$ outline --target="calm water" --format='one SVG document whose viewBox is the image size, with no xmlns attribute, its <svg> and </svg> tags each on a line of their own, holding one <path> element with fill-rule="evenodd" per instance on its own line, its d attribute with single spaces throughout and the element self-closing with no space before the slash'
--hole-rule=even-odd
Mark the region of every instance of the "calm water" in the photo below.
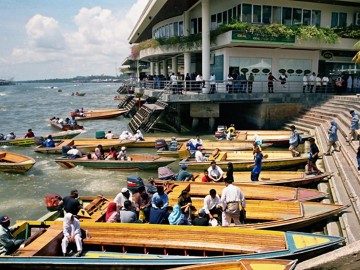
<svg viewBox="0 0 360 270">
<path fill-rule="evenodd" d="M 126 175 L 140 175 L 144 179 L 151 175 L 156 176 L 158 172 L 125 172 L 84 169 L 79 167 L 69 170 L 62 168 L 53 161 L 56 156 L 36 153 L 31 149 L 34 147 L 10 147 L 2 146 L 1 149 L 31 156 L 36 160 L 35 166 L 24 175 L 0 173 L 0 215 L 9 215 L 13 221 L 17 219 L 36 219 L 47 212 L 44 201 L 45 195 L 49 193 L 59 193 L 64 196 L 68 194 L 72 188 L 77 188 L 82 195 L 116 195 L 126 184 Z M 0 86 L 0 133 L 7 134 L 13 130 L 18 138 L 22 138 L 28 129 L 32 128 L 36 136 L 43 136 L 60 131 L 53 129 L 47 121 L 51 116 L 68 117 L 70 112 L 78 108 L 90 109 L 115 108 L 119 102 L 113 99 L 120 84 L 83 84 L 79 85 L 69 84 L 21 84 L 23 85 Z M 117 135 L 127 128 L 128 119 L 121 116 L 114 119 L 83 122 L 86 132 L 78 136 L 95 138 L 95 132 L 101 130 L 111 130 Z M 71 92 L 87 92 L 84 97 L 71 96 Z M 140 149 L 136 152 L 155 153 L 155 149 Z M 176 163 L 172 165 L 175 171 L 177 168 Z M 58 92 L 59 88 L 63 92 Z"/>
</svg>

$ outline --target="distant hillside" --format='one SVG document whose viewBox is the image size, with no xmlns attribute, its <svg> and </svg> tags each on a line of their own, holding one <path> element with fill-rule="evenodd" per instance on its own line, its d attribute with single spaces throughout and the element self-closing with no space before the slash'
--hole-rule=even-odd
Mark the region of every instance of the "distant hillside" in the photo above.
<svg viewBox="0 0 360 270">
<path fill-rule="evenodd" d="M 114 76 L 109 76 L 103 75 L 101 76 L 79 76 L 72 78 L 64 78 L 60 79 L 60 78 L 51 79 L 39 80 L 34 80 L 18 81 L 16 82 L 23 83 L 64 83 L 68 82 L 75 83 L 100 83 L 119 82 L 129 77 L 121 75 L 116 77 Z"/>
</svg>

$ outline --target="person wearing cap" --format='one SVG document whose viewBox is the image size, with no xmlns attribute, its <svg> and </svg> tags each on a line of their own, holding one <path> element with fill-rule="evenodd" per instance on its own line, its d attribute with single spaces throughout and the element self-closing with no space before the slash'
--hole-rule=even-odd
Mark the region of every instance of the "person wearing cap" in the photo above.
<svg viewBox="0 0 360 270">
<path fill-rule="evenodd" d="M 122 188 L 120 193 L 118 193 L 113 201 L 114 202 L 117 204 L 118 208 L 119 209 L 120 209 L 124 206 L 124 202 L 127 200 L 131 201 L 132 203 L 132 193 L 125 187 L 123 188 Z"/>
<path fill-rule="evenodd" d="M 208 169 L 208 175 L 211 180 L 215 182 L 216 182 L 220 181 L 223 177 L 224 173 L 222 169 L 218 166 L 217 166 L 215 161 L 213 161 L 212 160 L 211 165 Z"/>
<path fill-rule="evenodd" d="M 33 129 L 28 129 L 28 131 L 25 135 L 24 138 L 34 138 L 35 136 L 35 135 L 32 130 Z"/>
<path fill-rule="evenodd" d="M 309 138 L 310 146 L 310 150 L 308 164 L 308 170 L 310 173 L 321 174 L 322 172 L 318 169 L 316 165 L 316 161 L 318 160 L 319 154 L 319 149 L 315 142 L 315 139 L 313 138 Z"/>
<path fill-rule="evenodd" d="M 144 141 L 144 139 L 143 135 L 140 130 L 137 130 L 135 136 L 134 134 L 135 139 L 140 141 Z"/>
<path fill-rule="evenodd" d="M 134 204 L 136 212 L 139 218 L 140 211 L 143 211 L 145 216 L 145 221 L 147 221 L 149 220 L 149 216 L 151 204 L 151 195 L 149 195 L 146 191 L 145 186 L 141 186 L 138 188 L 138 192 L 134 195 Z"/>
<path fill-rule="evenodd" d="M 16 136 L 14 132 L 10 132 L 9 134 L 5 135 L 4 139 L 7 140 L 12 140 L 16 138 Z"/>
<path fill-rule="evenodd" d="M 191 212 L 192 202 L 190 195 L 190 194 L 187 190 L 183 190 L 181 193 L 180 197 L 178 199 L 178 205 L 179 205 L 182 212 L 182 213 L 186 214 L 187 217 L 190 221 L 191 216 Z"/>
<path fill-rule="evenodd" d="M 126 149 L 126 148 L 124 145 L 122 148 L 121 146 L 121 152 L 120 150 L 117 156 L 117 159 L 120 160 L 128 160 Z"/>
<path fill-rule="evenodd" d="M 203 162 L 207 161 L 207 158 L 204 156 L 203 151 L 204 150 L 200 145 L 195 153 L 195 161 L 198 162 Z"/>
<path fill-rule="evenodd" d="M 194 218 L 193 223 L 194 226 L 209 226 L 209 220 L 205 217 L 205 213 L 204 209 L 200 209 L 198 212 L 198 217 Z"/>
<path fill-rule="evenodd" d="M 71 149 L 67 152 L 68 157 L 71 159 L 81 158 L 83 156 L 81 152 L 81 151 L 78 150 L 76 146 L 77 145 L 73 145 Z"/>
<path fill-rule="evenodd" d="M 0 256 L 9 255 L 16 251 L 24 241 L 25 240 L 17 239 L 12 235 L 12 232 L 16 230 L 19 226 L 10 226 L 10 218 L 5 215 L 0 217 Z"/>
<path fill-rule="evenodd" d="M 240 206 L 242 211 L 245 211 L 246 203 L 244 195 L 238 187 L 233 185 L 231 180 L 225 181 L 226 186 L 222 191 L 221 199 L 222 211 L 223 209 L 222 216 L 222 226 L 230 226 L 232 219 L 236 226 L 241 224 L 239 217 L 240 217 Z"/>
<path fill-rule="evenodd" d="M 112 132 L 113 131 L 108 131 L 108 132 L 105 136 L 106 139 L 113 139 L 114 135 Z"/>
<path fill-rule="evenodd" d="M 64 213 L 70 213 L 74 215 L 78 215 L 77 214 L 82 207 L 82 206 L 79 200 L 79 195 L 78 190 L 75 189 L 71 191 L 69 196 L 65 196 L 60 203 L 60 205 L 62 204 L 64 209 Z"/>
<path fill-rule="evenodd" d="M 187 181 L 194 180 L 193 174 L 189 173 L 186 169 L 187 169 L 187 165 L 185 164 L 181 164 L 180 166 L 181 168 L 178 173 L 176 179 L 178 181 Z"/>
<path fill-rule="evenodd" d="M 221 204 L 219 195 L 217 194 L 215 189 L 211 189 L 209 192 L 209 193 L 204 199 L 204 205 L 202 209 L 205 213 L 208 220 L 213 220 L 215 215 L 217 215 L 217 220 L 221 225 Z"/>
<path fill-rule="evenodd" d="M 157 186 L 157 191 L 152 197 L 151 205 L 153 209 L 154 208 L 167 209 L 169 202 L 168 196 L 164 191 L 164 187 L 162 186 Z M 162 205 L 160 208 L 157 204 L 158 201 L 162 200 Z"/>
<path fill-rule="evenodd" d="M 75 255 L 76 257 L 80 257 L 82 253 L 82 242 L 80 224 L 79 220 L 71 213 L 66 213 L 64 217 L 63 226 L 63 237 L 61 245 L 62 249 L 63 256 L 66 256 L 69 243 L 75 243 L 77 248 L 77 252 Z"/>
<path fill-rule="evenodd" d="M 129 200 L 125 200 L 122 208 L 120 211 L 120 222 L 123 223 L 137 223 L 137 216 L 135 212 L 133 210 L 133 205 L 131 201 Z"/>
<path fill-rule="evenodd" d="M 178 151 L 178 143 L 176 139 L 176 137 L 172 137 L 169 145 L 169 151 Z"/>
<path fill-rule="evenodd" d="M 350 126 L 350 131 L 346 139 L 346 140 L 349 144 L 350 145 L 352 141 L 353 140 L 357 140 L 357 134 L 356 130 L 360 129 L 359 128 L 359 116 L 357 112 L 353 110 L 350 110 L 351 119 Z"/>
<path fill-rule="evenodd" d="M 300 156 L 300 152 L 296 150 L 300 142 L 300 136 L 294 125 L 293 125 L 289 128 L 291 128 L 291 134 L 289 140 L 289 150 L 292 154 L 293 158 L 294 157 Z"/>
</svg>

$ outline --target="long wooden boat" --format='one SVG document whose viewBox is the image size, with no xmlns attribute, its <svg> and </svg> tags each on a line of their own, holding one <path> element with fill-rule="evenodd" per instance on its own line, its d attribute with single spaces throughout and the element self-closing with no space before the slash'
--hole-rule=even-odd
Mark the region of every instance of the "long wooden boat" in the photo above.
<svg viewBox="0 0 360 270">
<path fill-rule="evenodd" d="M 77 92 L 74 94 L 77 96 L 85 96 L 86 92 L 83 93 Z"/>
<path fill-rule="evenodd" d="M 0 171 L 3 172 L 19 173 L 23 173 L 31 169 L 36 162 L 33 158 L 15 153 L 4 151 L 0 151 Z"/>
<path fill-rule="evenodd" d="M 231 270 L 249 270 L 264 269 L 264 270 L 268 269 L 287 270 L 291 270 L 295 269 L 296 264 L 297 260 L 292 260 L 294 261 L 289 260 L 269 259 L 243 259 L 239 260 L 227 262 L 223 262 L 206 264 L 201 264 L 179 267 L 168 269 L 171 270 L 222 270 L 226 269 Z"/>
<path fill-rule="evenodd" d="M 16 252 L 16 256 L 4 256 L 0 258 L 0 264 L 1 268 L 22 269 L 90 269 L 95 267 L 103 269 L 113 269 L 116 264 L 116 269 L 130 269 L 140 269 L 144 267 L 154 269 L 164 269 L 169 267 L 208 263 L 224 262 L 242 259 L 288 258 L 290 257 L 304 259 L 323 252 L 340 244 L 345 240 L 341 237 L 297 232 L 283 232 L 264 230 L 253 230 L 234 228 L 187 226 L 147 225 L 145 230 L 143 224 L 134 224 L 82 223 L 81 227 L 89 233 L 91 237 L 83 239 L 83 248 L 84 252 L 82 258 L 60 256 L 60 250 L 62 238 L 62 223 L 55 223 L 50 226 L 39 222 L 26 222 L 17 224 L 20 228 L 14 233 L 19 236 L 32 237 L 30 243 Z M 34 235 L 34 231 L 45 227 L 45 231 Z"/>
<path fill-rule="evenodd" d="M 37 143 L 38 137 L 33 137 L 35 138 L 22 138 L 10 140 L 0 140 L 0 146 L 6 145 L 9 146 L 29 146 L 33 145 Z M 51 134 L 53 138 L 54 141 L 57 141 L 65 139 L 69 139 L 73 138 L 81 133 L 83 131 L 75 130 L 67 130 L 69 131 L 65 131 L 57 133 Z M 41 136 L 41 137 L 46 139 L 48 137 L 46 136 Z"/>
<path fill-rule="evenodd" d="M 302 154 L 298 157 L 292 157 L 291 151 L 264 151 L 263 153 L 268 155 L 268 157 L 263 159 L 262 164 L 262 170 L 273 170 L 291 167 L 295 167 L 307 163 L 308 157 L 307 155 Z M 228 162 L 232 162 L 235 171 L 248 171 L 252 169 L 247 168 L 247 165 L 253 164 L 254 160 L 253 153 L 250 151 L 236 151 L 234 152 L 221 152 L 219 156 L 215 160 L 217 165 L 221 167 L 222 169 L 226 169 Z M 202 162 L 197 162 L 192 158 L 188 158 L 182 160 L 179 165 L 186 164 L 190 170 L 204 170 L 210 167 L 210 161 Z"/>
<path fill-rule="evenodd" d="M 120 109 L 116 109 L 112 110 L 108 110 L 100 111 L 102 110 L 96 111 L 88 111 L 84 112 L 83 116 L 77 116 L 76 115 L 75 120 L 80 121 L 91 120 L 102 119 L 106 119 L 115 118 L 121 115 L 126 113 L 129 110 L 124 109 L 118 110 Z"/>
<path fill-rule="evenodd" d="M 143 141 L 139 141 L 139 140 L 133 142 L 133 143 L 128 145 L 128 147 L 133 148 L 154 148 L 157 140 L 162 139 L 166 141 L 166 143 L 170 143 L 171 139 L 171 137 L 155 137 L 145 136 Z M 189 140 L 189 138 L 178 137 L 175 139 L 179 142 L 185 142 Z"/>
<path fill-rule="evenodd" d="M 281 186 L 260 185 L 242 184 L 235 183 L 236 186 L 239 187 L 247 199 L 263 200 L 302 201 L 319 200 L 324 198 L 328 195 L 315 189 L 296 188 Z M 225 183 L 213 183 L 193 182 L 171 181 L 165 182 L 165 190 L 170 198 L 172 196 L 178 198 L 183 190 L 188 190 L 193 197 L 204 197 L 209 194 L 210 189 L 215 189 L 217 193 L 221 195 L 222 191 L 225 187 Z M 164 185 L 164 181 L 160 180 L 156 180 L 155 185 Z"/>
<path fill-rule="evenodd" d="M 108 150 L 112 147 L 119 148 L 117 147 L 125 146 L 133 142 L 130 140 L 118 140 L 96 139 L 74 139 L 72 140 L 64 140 L 62 141 L 54 147 L 49 147 L 39 146 L 34 148 L 34 151 L 37 152 L 49 154 L 62 154 L 62 148 L 65 146 L 72 147 L 70 146 L 76 145 L 77 149 L 81 151 L 84 154 L 88 152 L 92 152 L 99 146 L 97 145 L 102 145 L 104 150 Z"/>
<path fill-rule="evenodd" d="M 326 172 L 322 174 L 307 174 L 303 172 L 297 171 L 262 171 L 259 178 L 259 181 L 251 181 L 250 176 L 250 172 L 234 172 L 233 175 L 235 183 L 238 184 L 243 183 L 257 185 L 281 185 L 297 187 L 300 186 L 304 186 L 316 183 L 322 180 L 331 176 L 332 174 Z M 195 182 L 201 182 L 204 175 L 203 172 L 193 173 L 195 178 Z"/>
<path fill-rule="evenodd" d="M 49 120 L 52 127 L 63 131 L 71 130 L 73 129 L 69 126 L 71 125 L 61 125 L 61 124 L 54 122 L 56 121 Z M 80 130 L 84 129 L 84 127 L 80 125 L 77 125 L 75 129 L 73 130 Z"/>
<path fill-rule="evenodd" d="M 153 155 L 141 154 L 128 154 L 127 156 L 132 160 L 90 160 L 85 157 L 76 159 L 60 158 L 55 159 L 56 163 L 65 168 L 73 168 L 77 166 L 90 167 L 88 168 L 99 169 L 124 170 L 154 170 L 160 167 L 165 166 L 175 161 L 175 159 L 171 158 L 162 157 Z"/>
</svg>

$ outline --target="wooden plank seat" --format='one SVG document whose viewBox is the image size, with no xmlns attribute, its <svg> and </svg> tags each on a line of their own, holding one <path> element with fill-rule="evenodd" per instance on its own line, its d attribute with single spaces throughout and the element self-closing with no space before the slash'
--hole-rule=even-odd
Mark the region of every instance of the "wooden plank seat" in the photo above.
<svg viewBox="0 0 360 270">
<path fill-rule="evenodd" d="M 249 230 L 214 228 L 210 227 L 206 229 L 207 235 L 204 241 L 204 229 L 190 226 L 155 225 L 156 229 L 152 225 L 118 224 L 123 226 L 112 227 L 102 226 L 94 227 L 83 223 L 82 228 L 88 230 L 91 236 L 89 239 L 84 239 L 84 244 L 99 245 L 125 246 L 139 247 L 158 248 L 218 251 L 233 253 L 254 253 L 266 251 L 273 251 L 282 250 L 287 247 L 283 233 L 275 234 L 271 233 L 267 234 L 259 231 Z"/>
</svg>

